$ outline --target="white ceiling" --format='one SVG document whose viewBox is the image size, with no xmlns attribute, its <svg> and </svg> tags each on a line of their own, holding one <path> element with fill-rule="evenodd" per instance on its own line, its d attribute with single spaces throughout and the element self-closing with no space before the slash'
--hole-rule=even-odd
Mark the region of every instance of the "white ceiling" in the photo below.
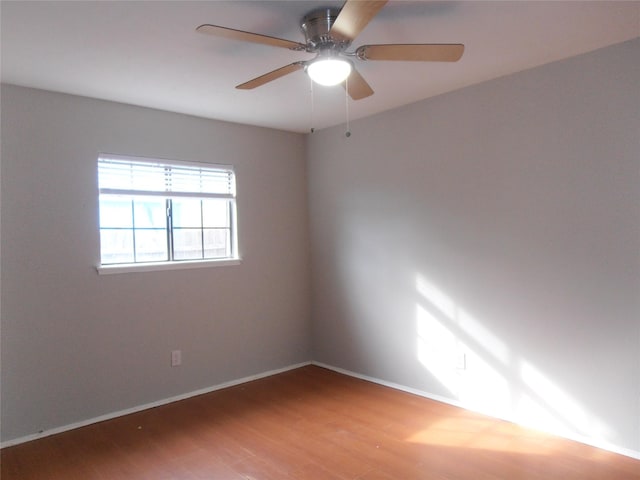
<svg viewBox="0 0 640 480">
<path fill-rule="evenodd" d="M 302 70 L 254 90 L 236 90 L 234 86 L 293 61 L 310 58 L 310 54 L 204 35 L 194 32 L 198 24 L 209 23 L 304 42 L 299 26 L 300 18 L 315 7 L 341 6 L 343 1 L 87 1 L 65 2 L 2 1 L 0 5 L 1 27 L 1 82 L 116 101 L 204 117 L 306 133 L 312 125 L 310 83 Z M 349 104 L 350 119 L 359 118 L 487 80 L 607 46 L 640 36 L 640 1 L 552 1 L 390 1 L 355 40 L 351 48 L 370 43 L 465 43 L 465 53 L 458 63 L 357 62 L 358 69 L 375 91 L 374 96 Z M 345 122 L 346 105 L 343 87 L 314 87 L 313 127 L 319 129 Z"/>
</svg>

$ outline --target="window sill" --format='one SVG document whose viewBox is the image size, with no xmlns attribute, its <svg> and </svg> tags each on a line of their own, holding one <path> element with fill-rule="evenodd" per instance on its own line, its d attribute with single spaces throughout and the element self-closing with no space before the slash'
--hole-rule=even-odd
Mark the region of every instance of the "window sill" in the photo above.
<svg viewBox="0 0 640 480">
<path fill-rule="evenodd" d="M 178 270 L 204 268 L 237 265 L 241 264 L 241 259 L 235 259 L 208 260 L 186 261 L 159 262 L 149 263 L 127 264 L 101 265 L 96 267 L 98 274 L 103 275 L 126 273 L 171 270 Z"/>
</svg>

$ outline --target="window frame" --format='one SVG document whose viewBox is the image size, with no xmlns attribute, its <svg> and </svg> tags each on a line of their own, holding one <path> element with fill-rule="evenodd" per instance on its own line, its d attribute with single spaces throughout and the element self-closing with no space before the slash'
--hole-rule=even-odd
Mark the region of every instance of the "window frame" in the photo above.
<svg viewBox="0 0 640 480">
<path fill-rule="evenodd" d="M 215 258 L 177 259 L 173 250 L 174 234 L 173 220 L 174 216 L 173 209 L 167 209 L 167 220 L 163 232 L 167 239 L 167 260 L 155 261 L 144 261 L 124 263 L 102 263 L 102 231 L 111 228 L 102 226 L 99 213 L 97 223 L 98 229 L 99 261 L 96 267 L 99 274 L 107 274 L 164 270 L 175 270 L 237 265 L 241 263 L 238 245 L 237 208 L 236 199 L 236 170 L 230 165 L 164 159 L 104 153 L 99 153 L 97 160 L 97 175 L 98 207 L 101 208 L 101 195 L 121 196 L 132 200 L 136 198 L 152 197 L 164 200 L 168 206 L 176 199 L 188 199 L 201 200 L 214 199 L 223 200 L 228 203 L 228 226 L 218 228 L 228 229 L 230 256 Z M 172 184 L 174 177 L 164 185 L 167 190 L 160 189 L 148 190 L 143 189 L 111 188 L 100 184 L 100 166 L 110 160 L 138 165 L 148 163 L 150 168 L 164 169 L 173 167 L 177 170 L 195 168 L 200 170 L 198 177 L 201 184 L 206 173 L 227 175 L 232 182 L 225 193 L 218 193 L 178 190 L 172 191 L 165 185 Z M 200 227 L 202 234 L 208 229 L 212 230 L 219 227 L 206 227 L 202 221 Z M 135 238 L 136 226 L 132 224 L 131 231 Z M 206 248 L 203 239 L 202 246 L 203 255 Z M 136 254 L 134 242 L 134 259 Z"/>
</svg>

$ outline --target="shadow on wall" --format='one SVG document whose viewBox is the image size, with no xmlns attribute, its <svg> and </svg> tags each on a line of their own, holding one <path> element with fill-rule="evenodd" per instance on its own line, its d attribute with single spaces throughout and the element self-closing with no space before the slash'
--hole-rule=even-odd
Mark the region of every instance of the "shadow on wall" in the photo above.
<svg viewBox="0 0 640 480">
<path fill-rule="evenodd" d="M 416 301 L 415 307 L 416 353 L 418 361 L 448 389 L 462 406 L 479 412 L 513 421 L 531 427 L 566 436 L 583 435 L 602 441 L 613 432 L 608 426 L 589 412 L 577 401 L 552 382 L 546 375 L 485 328 L 479 320 L 455 302 L 452 298 L 419 272 L 415 277 Z"/>
</svg>

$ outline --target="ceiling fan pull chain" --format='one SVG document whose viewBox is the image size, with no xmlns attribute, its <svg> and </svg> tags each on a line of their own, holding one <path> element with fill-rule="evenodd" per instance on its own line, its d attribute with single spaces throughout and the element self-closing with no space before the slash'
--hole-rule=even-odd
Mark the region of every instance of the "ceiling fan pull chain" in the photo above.
<svg viewBox="0 0 640 480">
<path fill-rule="evenodd" d="M 315 122 L 314 117 L 314 94 L 313 81 L 310 77 L 310 86 L 311 106 L 311 124 L 310 133 L 314 133 L 315 130 L 314 125 Z"/>
<path fill-rule="evenodd" d="M 345 135 L 347 138 L 351 136 L 349 120 L 349 93 L 348 95 L 349 87 L 349 76 L 345 81 L 345 96 L 346 118 L 346 131 Z"/>
</svg>

